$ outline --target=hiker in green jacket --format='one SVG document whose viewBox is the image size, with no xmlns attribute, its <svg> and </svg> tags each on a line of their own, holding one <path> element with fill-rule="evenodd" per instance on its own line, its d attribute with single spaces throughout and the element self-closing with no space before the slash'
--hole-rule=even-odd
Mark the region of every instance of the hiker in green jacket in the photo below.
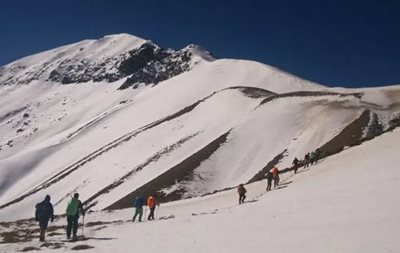
<svg viewBox="0 0 400 253">
<path fill-rule="evenodd" d="M 75 193 L 73 197 L 68 204 L 66 212 L 67 216 L 67 223 L 68 221 L 67 228 L 67 239 L 71 239 L 71 229 L 73 233 L 73 235 L 72 240 L 77 240 L 78 222 L 79 217 L 79 213 L 80 211 L 83 217 L 85 214 L 82 203 L 78 198 L 79 198 L 79 194 Z"/>
</svg>

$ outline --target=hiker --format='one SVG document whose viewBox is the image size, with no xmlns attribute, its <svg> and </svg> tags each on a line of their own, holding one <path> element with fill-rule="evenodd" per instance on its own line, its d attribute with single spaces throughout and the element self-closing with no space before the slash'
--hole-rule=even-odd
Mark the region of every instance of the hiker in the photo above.
<svg viewBox="0 0 400 253">
<path fill-rule="evenodd" d="M 304 158 L 304 168 L 307 168 L 309 166 L 310 158 L 310 153 L 307 153 Z"/>
<path fill-rule="evenodd" d="M 266 190 L 267 192 L 271 190 L 272 180 L 273 180 L 273 176 L 271 172 L 272 171 L 268 171 L 267 176 L 266 174 L 267 182 L 267 186 Z"/>
<path fill-rule="evenodd" d="M 40 232 L 40 236 L 39 240 L 43 242 L 44 240 L 45 242 L 45 233 L 48 226 L 49 219 L 52 223 L 54 220 L 54 214 L 53 207 L 50 201 L 50 196 L 46 195 L 44 200 L 41 202 L 36 204 L 35 219 L 35 220 L 39 222 Z"/>
<path fill-rule="evenodd" d="M 246 197 L 246 195 L 245 195 L 247 191 L 243 185 L 244 184 L 240 184 L 237 189 L 239 196 L 239 204 L 245 203 L 244 202 L 244 201 Z"/>
<path fill-rule="evenodd" d="M 150 196 L 149 197 L 147 200 L 147 206 L 149 207 L 150 211 L 150 213 L 148 217 L 148 220 L 154 220 L 154 213 L 156 206 L 156 195 L 154 194 Z"/>
<path fill-rule="evenodd" d="M 316 153 L 314 150 L 312 153 L 311 151 L 310 160 L 311 165 L 313 165 L 316 161 Z"/>
<path fill-rule="evenodd" d="M 319 161 L 321 153 L 321 151 L 318 147 L 315 152 L 315 163 L 317 163 Z"/>
<path fill-rule="evenodd" d="M 78 223 L 79 217 L 79 212 L 84 216 L 86 215 L 85 214 L 82 203 L 79 199 L 79 194 L 75 193 L 68 204 L 66 212 L 67 216 L 67 239 L 71 239 L 71 230 L 72 232 L 72 240 L 75 241 L 77 240 Z"/>
<path fill-rule="evenodd" d="M 299 159 L 298 161 L 297 157 L 295 157 L 292 163 L 292 164 L 294 168 L 294 174 L 296 174 L 299 166 Z"/>
<path fill-rule="evenodd" d="M 279 184 L 279 179 L 280 181 L 279 174 L 279 169 L 278 171 L 277 167 L 273 167 L 272 170 L 271 170 L 274 182 L 274 188 L 276 188 Z"/>
<path fill-rule="evenodd" d="M 144 200 L 140 195 L 135 198 L 134 205 L 133 205 L 135 208 L 135 213 L 132 219 L 132 222 L 135 222 L 136 217 L 139 215 L 139 217 L 138 221 L 141 222 L 142 220 L 143 210 Z"/>
</svg>

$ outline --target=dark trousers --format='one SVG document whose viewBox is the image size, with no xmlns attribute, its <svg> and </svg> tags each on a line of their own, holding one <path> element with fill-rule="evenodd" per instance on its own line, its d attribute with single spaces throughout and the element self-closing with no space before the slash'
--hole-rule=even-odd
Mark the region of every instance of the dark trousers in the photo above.
<svg viewBox="0 0 400 253">
<path fill-rule="evenodd" d="M 279 185 L 279 181 L 280 181 L 279 175 L 277 175 L 274 179 L 274 188 L 275 188 Z"/>
<path fill-rule="evenodd" d="M 271 189 L 272 183 L 272 179 L 273 178 L 267 180 L 267 186 L 266 191 L 270 191 Z"/>
<path fill-rule="evenodd" d="M 239 204 L 244 203 L 245 198 L 246 198 L 245 194 L 240 194 L 239 197 Z"/>
<path fill-rule="evenodd" d="M 39 218 L 39 225 L 41 230 L 46 230 L 48 226 L 49 218 Z"/>
<path fill-rule="evenodd" d="M 136 208 L 135 213 L 133 217 L 132 221 L 133 223 L 138 215 L 139 215 L 139 222 L 141 222 L 143 213 L 143 209 L 141 206 L 140 208 Z"/>
<path fill-rule="evenodd" d="M 71 230 L 73 233 L 73 237 L 76 237 L 78 229 L 78 223 L 79 215 L 74 215 L 76 216 L 67 216 L 67 238 L 70 238 L 71 234 Z"/>
<path fill-rule="evenodd" d="M 151 208 L 150 209 L 150 213 L 148 217 L 148 220 L 154 220 L 154 216 L 155 206 Z"/>
<path fill-rule="evenodd" d="M 45 232 L 48 226 L 49 218 L 39 218 L 40 234 L 40 241 L 44 241 L 45 239 Z"/>
</svg>

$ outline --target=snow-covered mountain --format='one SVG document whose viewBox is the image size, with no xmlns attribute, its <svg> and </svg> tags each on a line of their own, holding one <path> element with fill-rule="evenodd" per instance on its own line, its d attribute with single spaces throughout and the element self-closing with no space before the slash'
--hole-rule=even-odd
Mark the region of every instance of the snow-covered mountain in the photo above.
<svg viewBox="0 0 400 253">
<path fill-rule="evenodd" d="M 153 43 L 131 35 L 124 34 L 106 36 L 97 40 L 87 40 L 23 58 L 5 66 L 0 69 L 0 81 L 1 85 L 15 85 L 28 84 L 34 81 L 38 81 L 43 82 L 47 81 L 56 82 L 64 84 L 92 82 L 113 82 L 128 76 L 130 76 L 121 88 L 126 88 L 133 85 L 148 84 L 156 84 L 162 81 L 189 70 L 192 65 L 199 63 L 201 59 L 210 61 L 214 60 L 210 53 L 196 45 L 192 45 L 177 51 L 169 49 L 163 49 Z"/>
<path fill-rule="evenodd" d="M 241 183 L 260 181 L 274 164 L 282 170 L 289 168 L 294 157 L 302 158 L 307 152 L 321 148 L 324 158 L 400 126 L 400 86 L 363 89 L 330 88 L 304 80 L 264 64 L 245 60 L 215 59 L 210 52 L 198 46 L 191 45 L 180 50 L 164 49 L 151 42 L 129 35 L 111 35 L 97 40 L 88 40 L 30 56 L 4 66 L 0 70 L 0 220 L 12 220 L 31 217 L 33 206 L 47 194 L 51 194 L 56 213 L 62 214 L 70 195 L 78 190 L 90 210 L 130 208 L 133 196 L 157 192 L 162 202 L 200 196 L 232 188 Z"/>
</svg>

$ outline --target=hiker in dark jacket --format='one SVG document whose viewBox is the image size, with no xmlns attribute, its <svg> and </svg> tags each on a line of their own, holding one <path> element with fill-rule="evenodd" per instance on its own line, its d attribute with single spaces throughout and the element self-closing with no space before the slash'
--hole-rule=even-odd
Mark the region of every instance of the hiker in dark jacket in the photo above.
<svg viewBox="0 0 400 253">
<path fill-rule="evenodd" d="M 304 158 L 304 168 L 307 168 L 309 166 L 310 160 L 310 153 L 307 153 Z"/>
<path fill-rule="evenodd" d="M 71 239 L 71 230 L 72 232 L 72 239 L 73 241 L 77 240 L 78 223 L 79 217 L 79 213 L 81 213 L 83 217 L 85 214 L 82 203 L 79 199 L 79 194 L 75 193 L 73 197 L 68 204 L 66 212 L 67 216 L 67 239 Z"/>
<path fill-rule="evenodd" d="M 53 207 L 50 201 L 50 196 L 46 195 L 45 199 L 41 202 L 37 204 L 36 203 L 35 220 L 39 222 L 40 230 L 40 241 L 44 241 L 45 239 L 45 233 L 48 226 L 48 224 L 49 220 L 54 221 L 54 214 Z"/>
<path fill-rule="evenodd" d="M 246 197 L 246 195 L 245 195 L 247 191 L 243 185 L 244 184 L 240 184 L 237 189 L 239 196 L 239 204 L 244 203 L 244 201 Z"/>
<path fill-rule="evenodd" d="M 319 160 L 321 155 L 321 151 L 318 147 L 318 149 L 316 149 L 315 154 L 315 162 L 316 164 Z"/>
<path fill-rule="evenodd" d="M 268 171 L 267 176 L 266 174 L 267 182 L 267 186 L 266 191 L 270 191 L 272 186 L 273 175 L 271 171 Z"/>
<path fill-rule="evenodd" d="M 299 159 L 298 161 L 297 157 L 295 157 L 292 163 L 292 164 L 294 168 L 294 172 L 296 175 L 299 165 Z"/>
<path fill-rule="evenodd" d="M 316 161 L 316 153 L 314 150 L 312 153 L 311 151 L 310 160 L 310 164 L 313 165 Z"/>
<path fill-rule="evenodd" d="M 139 217 L 138 221 L 141 222 L 142 220 L 143 210 L 143 206 L 145 202 L 143 198 L 140 195 L 136 197 L 134 203 L 135 213 L 132 219 L 132 222 L 135 222 L 136 217 L 139 215 Z"/>
</svg>

